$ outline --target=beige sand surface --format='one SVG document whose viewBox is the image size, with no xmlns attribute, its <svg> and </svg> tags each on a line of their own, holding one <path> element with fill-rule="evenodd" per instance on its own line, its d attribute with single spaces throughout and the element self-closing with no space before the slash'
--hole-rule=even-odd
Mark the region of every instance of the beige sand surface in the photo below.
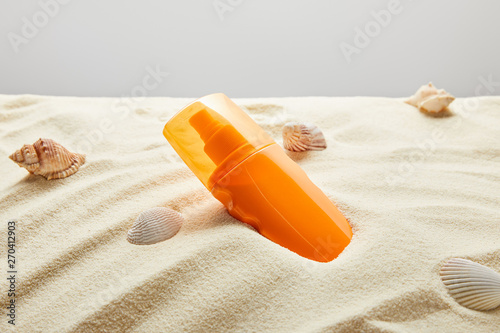
<svg viewBox="0 0 500 333">
<path fill-rule="evenodd" d="M 468 257 L 500 272 L 500 96 L 456 100 L 451 106 L 454 115 L 441 118 L 429 117 L 399 99 L 359 97 L 353 98 L 296 98 L 236 99 L 265 130 L 281 143 L 280 127 L 287 121 L 313 121 L 323 129 L 329 146 L 325 151 L 289 154 L 340 208 L 353 226 L 354 238 L 346 250 L 333 262 L 323 264 L 311 262 L 269 241 L 249 227 L 232 218 L 192 174 L 161 135 L 165 121 L 191 99 L 171 98 L 150 98 L 139 100 L 0 95 L 0 237 L 0 267 L 5 277 L 7 220 L 17 219 L 17 332 L 434 332 L 492 332 L 500 330 L 500 309 L 484 313 L 461 307 L 447 293 L 437 274 L 442 263 L 449 257 Z M 75 176 L 50 182 L 15 165 L 7 156 L 26 143 L 32 143 L 41 137 L 52 138 L 73 151 L 87 153 L 87 162 Z M 140 212 L 157 205 L 181 211 L 187 222 L 173 239 L 151 246 L 133 246 L 126 241 L 126 233 Z M 2 277 L 0 332 L 13 331 L 6 319 L 7 281 Z"/>
</svg>

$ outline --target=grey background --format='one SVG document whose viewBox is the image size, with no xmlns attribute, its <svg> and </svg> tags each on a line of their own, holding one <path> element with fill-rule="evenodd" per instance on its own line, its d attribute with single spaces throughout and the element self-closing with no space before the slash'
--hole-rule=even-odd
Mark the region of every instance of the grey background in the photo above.
<svg viewBox="0 0 500 333">
<path fill-rule="evenodd" d="M 354 45 L 356 27 L 362 29 L 374 19 L 371 13 L 387 9 L 390 1 L 264 0 L 185 0 L 181 1 L 135 0 L 59 0 L 57 12 L 44 25 L 41 3 L 50 3 L 58 0 L 24 1 L 2 0 L 0 7 L 0 94 L 38 94 L 86 96 L 128 96 L 132 95 L 194 97 L 216 92 L 225 92 L 229 97 L 315 96 L 406 96 L 412 94 L 420 85 L 430 81 L 458 96 L 473 96 L 480 76 L 500 81 L 500 0 L 468 1 L 422 1 L 400 0 L 401 13 L 392 15 L 390 23 L 371 39 L 370 43 L 348 61 L 339 48 L 342 42 Z M 15 48 L 9 38 L 9 33 L 23 37 L 23 17 L 33 23 L 37 14 L 40 27 L 37 34 Z M 148 75 L 148 67 L 170 73 L 157 84 L 148 80 L 148 89 L 144 89 L 143 81 Z M 223 12 L 215 10 L 214 3 L 229 6 L 230 10 Z"/>
</svg>

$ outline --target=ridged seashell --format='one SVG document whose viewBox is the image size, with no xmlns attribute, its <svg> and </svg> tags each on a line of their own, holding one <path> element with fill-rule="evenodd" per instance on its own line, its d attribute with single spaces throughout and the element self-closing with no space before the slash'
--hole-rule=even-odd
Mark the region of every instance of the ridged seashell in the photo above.
<svg viewBox="0 0 500 333">
<path fill-rule="evenodd" d="M 307 123 L 290 122 L 285 124 L 282 130 L 283 142 L 284 149 L 297 152 L 309 150 L 324 150 L 327 146 L 325 138 L 321 130 L 315 124 Z"/>
<path fill-rule="evenodd" d="M 131 243 L 137 245 L 149 245 L 164 241 L 174 236 L 179 230 L 183 222 L 183 218 L 181 214 L 171 209 L 160 207 L 155 207 L 141 213 L 127 234 L 127 240 Z"/>
<path fill-rule="evenodd" d="M 441 278 L 451 296 L 460 304 L 471 309 L 485 311 L 494 309 L 500 305 L 500 274 L 489 268 L 469 260 L 457 258 L 453 258 L 444 264 L 440 272 Z"/>
<path fill-rule="evenodd" d="M 43 139 L 41 138 L 32 145 L 25 145 L 19 150 L 18 150 L 8 157 L 22 167 L 26 168 L 30 173 L 43 176 L 49 180 L 63 178 L 67 177 L 77 172 L 80 166 L 85 163 L 85 155 L 70 152 L 61 145 L 50 139 Z"/>
<path fill-rule="evenodd" d="M 443 89 L 438 89 L 431 83 L 420 87 L 415 94 L 405 101 L 406 103 L 416 107 L 425 112 L 434 113 L 438 113 L 445 110 L 450 103 L 456 98 L 450 94 Z"/>
</svg>

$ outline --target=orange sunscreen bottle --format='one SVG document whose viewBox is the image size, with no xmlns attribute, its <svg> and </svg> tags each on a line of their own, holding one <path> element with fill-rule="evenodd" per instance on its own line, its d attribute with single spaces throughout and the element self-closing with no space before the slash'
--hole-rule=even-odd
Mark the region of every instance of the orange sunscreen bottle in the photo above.
<svg viewBox="0 0 500 333">
<path fill-rule="evenodd" d="M 302 169 L 290 159 L 278 144 L 242 110 L 224 94 L 220 93 L 203 97 L 189 104 L 170 119 L 165 126 L 163 134 L 178 154 L 205 186 L 227 209 L 232 216 L 252 226 L 261 234 L 272 241 L 302 256 L 316 261 L 327 262 L 336 258 L 349 243 L 352 237 L 352 231 L 344 216 L 318 187 L 314 185 Z"/>
</svg>

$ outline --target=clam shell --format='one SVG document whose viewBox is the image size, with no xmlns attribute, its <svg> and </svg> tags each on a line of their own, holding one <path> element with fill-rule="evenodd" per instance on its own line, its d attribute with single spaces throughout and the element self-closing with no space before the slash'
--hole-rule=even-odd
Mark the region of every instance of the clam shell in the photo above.
<svg viewBox="0 0 500 333">
<path fill-rule="evenodd" d="M 32 145 L 25 145 L 19 150 L 18 150 L 8 157 L 21 167 L 26 168 L 30 173 L 43 176 L 49 180 L 63 178 L 67 177 L 77 172 L 80 166 L 85 163 L 85 155 L 70 152 L 65 148 L 53 140 L 40 138 Z"/>
<path fill-rule="evenodd" d="M 164 241 L 174 236 L 178 232 L 182 225 L 183 221 L 182 215 L 174 210 L 162 207 L 155 207 L 141 213 L 127 234 L 127 240 L 131 243 L 137 245 L 149 245 Z"/>
<path fill-rule="evenodd" d="M 460 304 L 471 309 L 485 311 L 494 309 L 500 305 L 500 274 L 487 267 L 469 260 L 458 258 L 454 258 L 447 261 L 442 267 L 440 272 L 441 278 L 451 296 Z"/>
<path fill-rule="evenodd" d="M 455 97 L 450 94 L 442 89 L 438 89 L 431 83 L 420 87 L 415 94 L 405 101 L 406 103 L 416 107 L 425 112 L 434 113 L 438 113 L 444 111 L 450 103 L 454 101 Z"/>
<path fill-rule="evenodd" d="M 327 146 L 325 138 L 321 130 L 315 125 L 311 123 L 307 123 L 289 122 L 283 126 L 282 132 L 284 149 L 297 152 L 311 150 L 324 150 Z"/>
</svg>

